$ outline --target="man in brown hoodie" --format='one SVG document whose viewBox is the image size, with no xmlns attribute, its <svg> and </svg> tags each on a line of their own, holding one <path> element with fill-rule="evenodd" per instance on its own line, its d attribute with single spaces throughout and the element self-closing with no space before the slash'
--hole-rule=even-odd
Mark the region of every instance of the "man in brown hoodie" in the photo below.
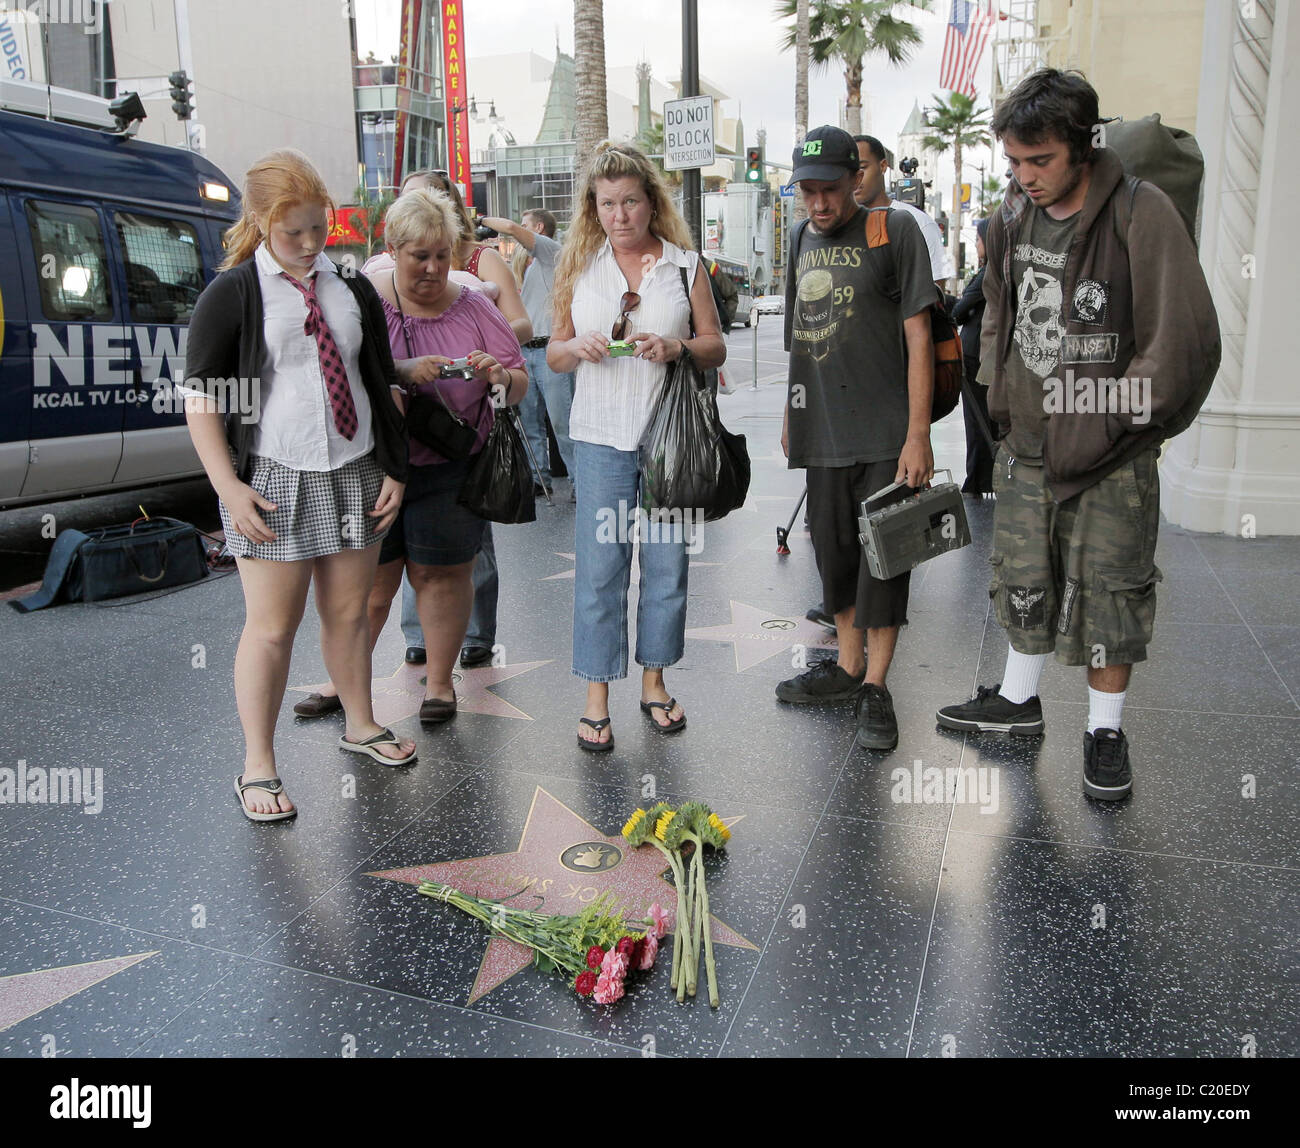
<svg viewBox="0 0 1300 1148">
<path fill-rule="evenodd" d="M 1133 663 L 1146 659 L 1154 622 L 1159 489 L 1156 464 L 1160 443 L 1189 426 L 1209 391 L 1221 355 L 1217 318 L 1192 239 L 1171 200 L 1154 185 L 1126 177 L 1120 159 L 1105 147 L 1097 94 L 1081 74 L 1044 69 L 1029 75 L 1000 106 L 992 122 L 1014 176 L 1007 198 L 988 228 L 980 382 L 989 385 L 989 412 L 1004 434 L 994 463 L 995 515 L 990 596 L 1010 642 L 1002 682 L 979 689 L 974 700 L 938 711 L 939 725 L 956 730 L 1039 734 L 1045 728 L 1036 684 L 1050 652 L 1063 664 L 1088 666 L 1089 716 L 1085 737 L 1084 792 L 1097 800 L 1121 800 L 1133 786 L 1127 742 L 1119 722 Z"/>
</svg>

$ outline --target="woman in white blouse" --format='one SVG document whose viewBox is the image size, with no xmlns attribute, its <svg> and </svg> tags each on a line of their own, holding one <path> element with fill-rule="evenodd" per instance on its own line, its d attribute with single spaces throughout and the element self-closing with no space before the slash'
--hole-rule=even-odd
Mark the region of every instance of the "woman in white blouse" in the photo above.
<svg viewBox="0 0 1300 1148">
<path fill-rule="evenodd" d="M 706 273 L 702 273 L 684 220 L 674 206 L 658 169 L 635 148 L 606 142 L 599 145 L 588 167 L 553 285 L 554 322 L 546 360 L 553 371 L 577 373 L 569 430 L 575 445 L 577 509 L 573 673 L 588 682 L 586 706 L 578 728 L 578 746 L 598 753 L 614 748 L 608 705 L 608 683 L 628 676 L 627 600 L 634 538 L 640 539 L 640 584 L 635 659 L 642 668 L 641 709 L 658 730 L 672 733 L 686 726 L 684 710 L 667 692 L 662 669 L 681 660 L 684 644 L 688 562 L 686 529 L 635 517 L 642 500 L 636 448 L 673 363 L 688 353 L 702 370 L 723 364 L 726 350 Z M 633 343 L 635 353 L 611 355 L 611 342 Z"/>
</svg>

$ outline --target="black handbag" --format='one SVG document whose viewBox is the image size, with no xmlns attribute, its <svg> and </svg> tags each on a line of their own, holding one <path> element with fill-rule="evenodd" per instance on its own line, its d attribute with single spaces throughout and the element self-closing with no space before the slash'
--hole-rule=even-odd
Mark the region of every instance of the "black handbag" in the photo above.
<svg viewBox="0 0 1300 1148">
<path fill-rule="evenodd" d="M 450 408 L 442 397 L 436 381 L 433 384 L 434 397 L 418 392 L 416 384 L 405 384 L 407 399 L 406 425 L 409 436 L 449 460 L 461 460 L 469 457 L 477 440 L 477 429 Z M 394 292 L 402 324 L 403 332 L 409 359 L 417 358 L 413 352 L 400 299 L 394 286 Z"/>
<path fill-rule="evenodd" d="M 499 411 L 483 448 L 471 464 L 458 498 L 458 503 L 488 521 L 504 524 L 535 522 L 536 516 L 533 478 L 516 410 L 507 406 Z"/>
</svg>

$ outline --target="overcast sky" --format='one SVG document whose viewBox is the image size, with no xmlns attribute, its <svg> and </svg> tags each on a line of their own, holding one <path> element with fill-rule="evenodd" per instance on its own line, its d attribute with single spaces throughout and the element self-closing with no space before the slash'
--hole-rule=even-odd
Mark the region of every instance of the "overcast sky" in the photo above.
<svg viewBox="0 0 1300 1148">
<path fill-rule="evenodd" d="M 793 142 L 794 56 L 779 49 L 784 30 L 772 0 L 698 0 L 700 73 L 729 96 L 722 106 L 726 117 L 742 114 L 749 143 L 760 126 L 767 129 L 767 158 L 788 163 Z M 556 38 L 565 53 L 573 53 L 572 0 L 465 0 L 468 88 L 480 101 L 494 94 L 474 88 L 474 57 L 532 50 L 552 60 Z M 909 64 L 899 69 L 873 59 L 866 62 L 863 86 L 864 129 L 892 148 L 916 98 L 924 109 L 936 93 L 948 5 L 941 1 L 934 12 L 908 14 L 925 38 Z M 680 77 L 680 6 L 671 1 L 656 3 L 640 0 L 604 0 L 607 66 L 631 65 L 648 59 L 656 77 L 666 82 Z M 399 0 L 358 0 L 357 27 L 360 51 L 386 56 L 397 52 Z M 810 126 L 837 122 L 838 107 L 845 90 L 842 72 L 835 67 L 813 71 L 810 83 Z M 987 106 L 992 47 L 987 48 L 977 78 L 980 103 Z M 968 167 L 967 178 L 976 181 L 979 174 Z M 946 156 L 942 170 L 951 170 L 951 157 Z"/>
</svg>

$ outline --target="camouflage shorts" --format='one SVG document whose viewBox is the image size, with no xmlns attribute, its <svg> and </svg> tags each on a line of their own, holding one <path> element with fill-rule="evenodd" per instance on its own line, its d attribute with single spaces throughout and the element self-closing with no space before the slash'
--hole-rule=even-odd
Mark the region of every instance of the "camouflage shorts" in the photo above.
<svg viewBox="0 0 1300 1148">
<path fill-rule="evenodd" d="M 1156 602 L 1155 584 L 1163 577 L 1154 562 L 1159 513 L 1158 450 L 1147 450 L 1082 493 L 1057 505 L 1044 485 L 1042 468 L 1010 460 L 1004 444 L 996 456 L 993 485 L 997 495 L 990 592 L 998 621 L 1007 631 L 1010 643 L 1019 653 L 1038 654 L 1055 650 L 1058 661 L 1071 665 L 1129 664 L 1145 660 L 1152 635 Z"/>
</svg>

